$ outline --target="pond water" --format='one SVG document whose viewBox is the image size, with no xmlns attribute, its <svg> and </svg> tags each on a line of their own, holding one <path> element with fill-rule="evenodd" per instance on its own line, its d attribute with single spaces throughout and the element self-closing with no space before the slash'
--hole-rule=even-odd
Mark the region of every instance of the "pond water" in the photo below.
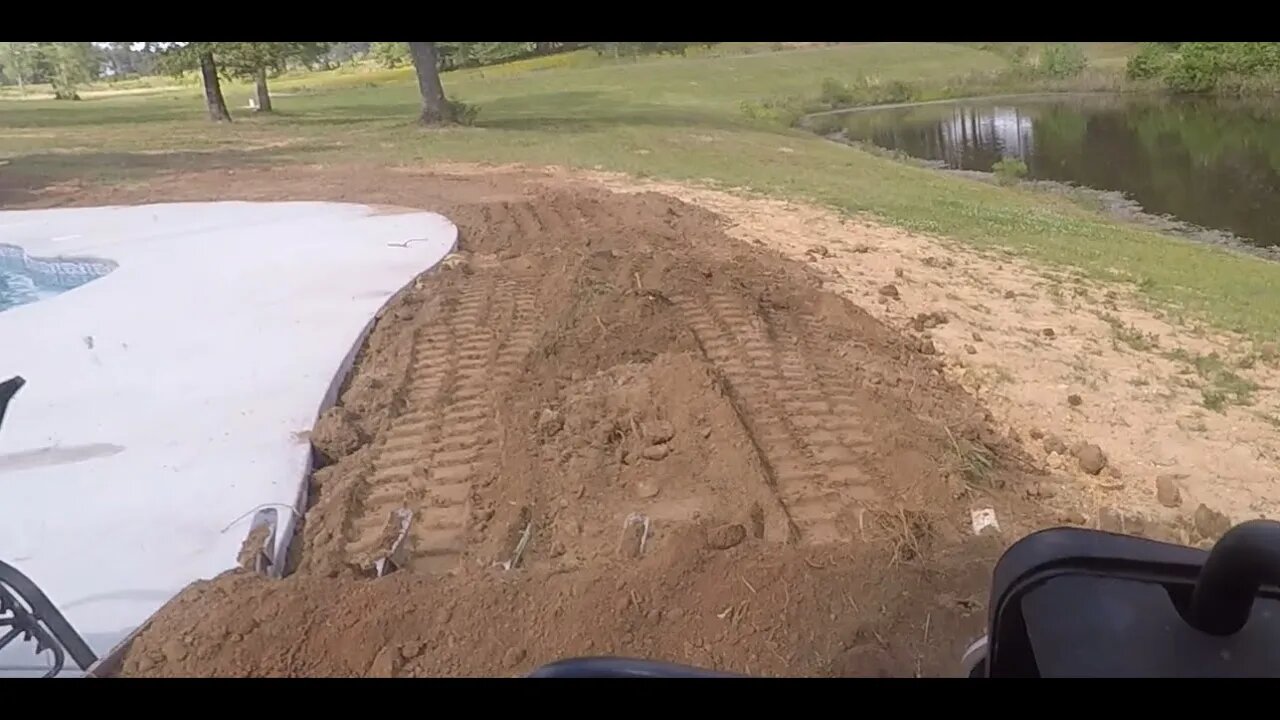
<svg viewBox="0 0 1280 720">
<path fill-rule="evenodd" d="M 80 258 L 41 258 L 30 256 L 19 246 L 0 243 L 0 312 L 16 306 L 40 301 L 82 285 L 108 273 L 116 267 L 115 263 L 101 260 Z"/>
<path fill-rule="evenodd" d="M 823 118 L 823 131 L 843 130 L 846 137 L 964 170 L 990 171 L 1000 159 L 1017 158 L 1026 163 L 1030 179 L 1066 182 L 1101 190 L 1121 192 L 1150 214 L 1165 215 L 1205 228 L 1226 231 L 1255 246 L 1280 246 L 1280 106 L 1236 101 L 1083 95 L 1062 97 L 1012 98 L 910 106 L 851 112 Z"/>
</svg>

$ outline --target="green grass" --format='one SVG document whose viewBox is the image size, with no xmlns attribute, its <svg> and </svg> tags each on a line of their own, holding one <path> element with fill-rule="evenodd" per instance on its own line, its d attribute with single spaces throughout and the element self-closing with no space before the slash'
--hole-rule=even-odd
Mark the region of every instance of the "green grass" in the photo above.
<svg viewBox="0 0 1280 720">
<path fill-rule="evenodd" d="M 448 160 L 596 167 L 673 180 L 707 181 L 826 205 L 915 231 L 960 239 L 978 248 L 1009 250 L 1033 260 L 1073 268 L 1089 278 L 1133 283 L 1145 297 L 1216 325 L 1270 340 L 1280 329 L 1280 266 L 1114 222 L 1065 198 L 957 178 L 828 142 L 801 131 L 746 117 L 743 102 L 818 92 L 825 77 L 943 83 L 948 77 L 1000 69 L 1006 62 L 998 53 L 960 45 L 868 43 L 773 52 L 763 45 L 713 48 L 701 57 L 611 60 L 588 53 L 569 54 L 556 65 L 548 59 L 446 74 L 445 87 L 452 98 L 481 106 L 475 127 L 428 131 L 413 126 L 418 96 L 409 70 L 350 70 L 277 79 L 276 116 L 252 117 L 243 108 L 250 94 L 247 85 L 228 85 L 227 98 L 238 121 L 228 126 L 208 123 L 194 85 L 143 95 L 92 98 L 80 102 L 0 101 L 0 190 L 64 181 L 111 182 L 146 177 L 160 171 L 264 163 L 370 161 L 393 165 Z"/>
</svg>

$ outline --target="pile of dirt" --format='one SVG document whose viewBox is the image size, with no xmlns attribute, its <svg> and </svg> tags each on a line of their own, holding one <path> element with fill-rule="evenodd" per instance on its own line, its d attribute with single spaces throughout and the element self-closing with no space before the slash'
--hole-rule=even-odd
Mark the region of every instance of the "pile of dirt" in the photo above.
<svg viewBox="0 0 1280 720">
<path fill-rule="evenodd" d="M 1018 451 L 995 432 L 983 407 L 948 379 L 920 339 L 901 335 L 833 293 L 802 265 L 726 237 L 720 217 L 664 195 L 532 187 L 500 197 L 438 207 L 460 226 L 463 250 L 404 290 L 380 317 L 335 408 L 324 416 L 312 436 L 327 465 L 316 472 L 291 577 L 277 582 L 239 572 L 190 587 L 161 611 L 130 649 L 123 672 L 129 675 L 415 675 L 516 673 L 566 655 L 621 653 L 769 674 L 902 674 L 943 672 L 981 626 L 983 589 L 1000 541 L 971 537 L 970 510 L 994 506 L 1002 518 L 1033 516 L 1006 488 L 1024 485 Z"/>
</svg>

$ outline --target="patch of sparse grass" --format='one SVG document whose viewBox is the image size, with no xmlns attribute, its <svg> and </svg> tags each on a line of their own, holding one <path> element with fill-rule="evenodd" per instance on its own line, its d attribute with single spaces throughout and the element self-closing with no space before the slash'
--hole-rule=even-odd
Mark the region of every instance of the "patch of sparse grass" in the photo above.
<svg viewBox="0 0 1280 720">
<path fill-rule="evenodd" d="M 1115 316 L 1108 313 L 1102 313 L 1098 316 L 1111 326 L 1113 337 L 1113 347 L 1118 348 L 1121 343 L 1137 351 L 1144 352 L 1152 350 L 1159 346 L 1159 336 L 1154 333 L 1145 333 L 1131 324 L 1127 324 Z"/>
<path fill-rule="evenodd" d="M 1235 373 L 1217 353 L 1203 354 L 1192 354 L 1182 348 L 1176 348 L 1163 354 L 1167 358 L 1187 364 L 1204 382 L 1200 387 L 1203 405 L 1212 411 L 1223 412 L 1230 405 L 1248 406 L 1254 404 L 1254 394 L 1259 388 L 1258 384 Z"/>
<path fill-rule="evenodd" d="M 982 443 L 970 441 L 963 437 L 958 437 L 947 427 L 947 434 L 953 450 L 956 467 L 962 476 L 967 487 L 972 490 L 993 488 L 992 480 L 995 467 L 995 457 L 991 449 Z"/>
</svg>

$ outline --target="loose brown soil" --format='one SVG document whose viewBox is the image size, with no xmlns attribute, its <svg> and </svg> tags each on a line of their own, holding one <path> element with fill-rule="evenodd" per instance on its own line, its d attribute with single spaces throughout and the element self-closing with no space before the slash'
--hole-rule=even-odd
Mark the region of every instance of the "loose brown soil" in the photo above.
<svg viewBox="0 0 1280 720">
<path fill-rule="evenodd" d="M 766 674 L 942 674 L 955 671 L 959 652 L 982 628 L 985 583 L 1002 541 L 971 534 L 970 512 L 983 506 L 1033 527 L 1041 518 L 1019 498 L 1029 460 L 996 430 L 983 406 L 951 380 L 919 338 L 897 332 L 822 286 L 810 267 L 726 236 L 723 217 L 660 193 L 623 194 L 511 172 L 477 176 L 387 173 L 340 178 L 316 170 L 308 194 L 444 211 L 461 227 L 461 251 L 402 291 L 377 322 L 335 410 L 325 414 L 312 437 L 329 464 L 317 471 L 290 578 L 274 581 L 241 570 L 189 588 L 162 609 L 127 653 L 124 675 L 510 675 L 565 656 L 615 653 Z M 237 198 L 281 192 L 265 171 L 237 181 Z M 150 201 L 197 194 L 189 181 Z"/>
<path fill-rule="evenodd" d="M 1228 525 L 1279 508 L 1274 400 L 1275 370 L 1264 362 L 1238 373 L 1259 382 L 1258 405 L 1206 413 L 1184 364 L 1165 355 L 1172 347 L 1237 360 L 1252 351 L 1234 340 L 1164 318 L 1119 289 L 792 203 L 596 173 L 454 166 L 425 170 L 295 167 L 181 174 L 132 186 L 50 188 L 33 205 L 96 204 L 224 199 L 349 201 L 441 211 L 460 225 L 463 250 L 403 292 L 381 317 L 336 408 L 318 424 L 312 438 L 331 463 L 317 473 L 292 577 L 275 582 L 241 571 L 191 587 L 158 614 L 128 654 L 124 675 L 515 675 L 558 657 L 612 653 L 692 663 L 760 674 L 931 675 L 951 673 L 963 644 L 982 631 L 986 582 L 1002 546 L 1031 529 L 1059 523 L 1085 524 L 1185 542 L 1208 542 Z M 972 537 L 970 510 L 994 507 L 1001 526 L 997 537 Z M 374 580 L 381 559 L 401 569 Z"/>
</svg>

